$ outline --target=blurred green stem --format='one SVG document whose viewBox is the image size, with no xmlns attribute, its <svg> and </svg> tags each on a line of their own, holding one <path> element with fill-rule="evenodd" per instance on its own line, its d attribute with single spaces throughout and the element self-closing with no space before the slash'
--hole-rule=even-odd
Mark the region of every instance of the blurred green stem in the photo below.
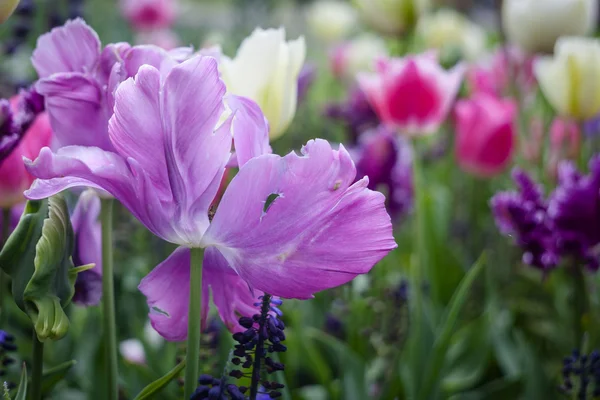
<svg viewBox="0 0 600 400">
<path fill-rule="evenodd" d="M 7 283 L 7 276 L 1 268 L 0 270 L 0 326 L 4 327 L 7 320 L 5 307 L 4 306 L 5 290 Z M 3 247 L 6 242 L 10 232 L 10 208 L 4 208 L 2 214 L 2 236 L 1 238 Z"/>
<path fill-rule="evenodd" d="M 189 399 L 195 390 L 197 385 L 197 381 L 199 374 L 199 359 L 201 332 L 201 318 L 200 318 L 202 306 L 202 266 L 204 249 L 200 248 L 190 248 L 190 286 L 189 301 L 188 324 L 187 350 L 186 355 L 186 367 L 184 393 L 184 399 Z"/>
<path fill-rule="evenodd" d="M 580 265 L 574 264 L 570 271 L 573 279 L 573 285 L 574 317 L 575 349 L 581 349 L 583 343 L 586 326 L 585 320 L 587 319 L 588 305 L 586 283 L 584 272 Z"/>
<path fill-rule="evenodd" d="M 102 265 L 103 269 L 102 282 L 103 292 L 102 296 L 103 308 L 104 339 L 106 347 L 107 356 L 108 398 L 111 400 L 118 400 L 118 370 L 117 347 L 116 327 L 114 289 L 113 252 L 112 226 L 114 198 L 102 198 L 101 203 L 102 248 Z"/>
<path fill-rule="evenodd" d="M 42 400 L 42 382 L 43 360 L 43 356 L 44 344 L 38 340 L 35 330 L 33 332 L 33 357 L 32 364 L 31 387 L 31 400 Z"/>
</svg>

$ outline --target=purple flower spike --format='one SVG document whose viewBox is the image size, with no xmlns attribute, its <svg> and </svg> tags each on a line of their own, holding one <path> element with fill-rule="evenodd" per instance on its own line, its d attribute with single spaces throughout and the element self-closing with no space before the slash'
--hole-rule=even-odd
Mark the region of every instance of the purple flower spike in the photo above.
<svg viewBox="0 0 600 400">
<path fill-rule="evenodd" d="M 564 162 L 559 166 L 558 175 L 559 180 L 558 186 L 551 196 L 549 202 L 548 213 L 553 221 L 557 239 L 557 245 L 561 254 L 571 256 L 586 263 L 587 267 L 595 272 L 599 267 L 597 244 L 600 244 L 600 156 L 596 156 L 590 162 L 590 175 L 582 176 L 571 162 Z"/>
<path fill-rule="evenodd" d="M 90 189 L 81 194 L 74 211 L 71 220 L 75 235 L 75 247 L 73 255 L 73 261 L 75 266 L 79 266 L 94 263 L 94 268 L 78 274 L 75 285 L 75 293 L 72 299 L 74 303 L 85 306 L 96 305 L 100 302 L 102 294 L 102 271 L 101 238 L 101 226 L 98 220 L 100 213 L 100 200 L 95 191 Z"/>
<path fill-rule="evenodd" d="M 298 104 L 302 103 L 310 87 L 314 81 L 316 77 L 316 68 L 314 65 L 307 63 L 302 68 L 300 71 L 297 82 L 297 102 Z"/>
<path fill-rule="evenodd" d="M 25 194 L 30 198 L 43 198 L 70 187 L 85 186 L 104 189 L 114 196 L 157 236 L 181 246 L 141 282 L 140 289 L 147 297 L 152 325 L 168 340 L 184 340 L 187 335 L 190 248 L 204 248 L 204 297 L 211 289 L 214 302 L 223 320 L 233 329 L 238 316 L 252 312 L 256 291 L 280 297 L 307 299 L 316 292 L 343 284 L 368 271 L 396 245 L 389 216 L 384 207 L 384 196 L 368 189 L 368 177 L 355 182 L 356 168 L 343 145 L 336 151 L 324 140 L 309 141 L 300 154 L 290 153 L 284 157 L 268 154 L 267 131 L 264 117 L 255 104 L 246 99 L 227 95 L 214 59 L 198 55 L 171 68 L 168 74 L 150 65 L 142 66 L 135 77 L 121 83 L 115 93 L 114 114 L 108 125 L 109 139 L 116 152 L 105 151 L 96 147 L 68 146 L 53 153 L 46 147 L 34 162 L 26 160 L 28 170 L 39 178 Z M 227 188 L 211 221 L 209 213 L 231 155 L 232 138 L 240 169 Z M 202 320 L 206 320 L 208 300 L 203 301 Z"/>
<path fill-rule="evenodd" d="M 516 169 L 513 173 L 513 178 L 518 187 L 518 192 L 503 192 L 495 195 L 491 201 L 492 210 L 498 227 L 503 234 L 513 237 L 516 242 L 523 250 L 523 262 L 546 271 L 555 267 L 559 261 L 552 224 L 547 212 L 547 206 L 540 187 L 523 171 Z"/>
</svg>

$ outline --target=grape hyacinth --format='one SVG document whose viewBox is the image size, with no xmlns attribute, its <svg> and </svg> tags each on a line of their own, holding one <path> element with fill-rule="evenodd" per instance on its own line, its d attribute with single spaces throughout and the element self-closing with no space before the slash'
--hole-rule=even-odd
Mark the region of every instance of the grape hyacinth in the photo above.
<svg viewBox="0 0 600 400">
<path fill-rule="evenodd" d="M 255 306 L 260 306 L 260 313 L 250 317 L 241 317 L 238 323 L 247 330 L 233 334 L 233 338 L 237 343 L 230 363 L 236 366 L 220 379 L 204 374 L 199 377 L 198 381 L 199 385 L 190 400 L 211 399 L 254 400 L 279 398 L 283 395 L 279 390 L 283 388 L 282 384 L 262 378 L 266 374 L 270 374 L 284 369 L 284 365 L 272 358 L 269 354 L 287 351 L 286 346 L 281 343 L 285 338 L 284 330 L 286 326 L 279 318 L 282 314 L 278 307 L 282 304 L 281 300 L 266 294 L 258 298 L 262 301 Z M 250 378 L 250 386 L 239 386 L 228 382 L 228 378 Z"/>
<path fill-rule="evenodd" d="M 14 343 L 14 337 L 10 334 L 4 330 L 0 330 L 0 377 L 3 377 L 6 373 L 5 367 L 6 367 L 14 363 L 16 361 L 10 357 L 8 353 L 13 352 L 18 349 Z M 9 382 L 5 382 L 10 388 L 14 387 L 14 383 Z"/>
<path fill-rule="evenodd" d="M 326 107 L 324 112 L 325 116 L 331 119 L 343 122 L 346 124 L 348 131 L 348 138 L 351 144 L 356 144 L 361 133 L 369 129 L 378 126 L 380 121 L 369 103 L 365 94 L 360 88 L 356 87 L 350 91 L 346 100 L 341 103 L 335 104 L 331 104 Z"/>
<path fill-rule="evenodd" d="M 576 395 L 578 399 L 590 399 L 600 397 L 600 353 L 596 350 L 592 351 L 589 355 L 581 354 L 579 350 L 574 350 L 570 356 L 563 358 L 562 378 L 563 382 L 559 389 L 563 393 L 569 395 Z"/>
</svg>

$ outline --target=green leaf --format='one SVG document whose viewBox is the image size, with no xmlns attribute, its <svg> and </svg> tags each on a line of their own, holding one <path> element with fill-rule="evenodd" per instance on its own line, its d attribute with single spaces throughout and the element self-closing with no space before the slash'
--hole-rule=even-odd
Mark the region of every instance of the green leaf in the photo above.
<svg viewBox="0 0 600 400">
<path fill-rule="evenodd" d="M 495 400 L 518 399 L 523 393 L 523 385 L 518 379 L 498 379 L 489 382 L 482 386 L 472 391 L 460 393 L 460 394 L 450 397 L 450 400 Z"/>
<path fill-rule="evenodd" d="M 162 390 L 165 386 L 178 376 L 185 366 L 185 358 L 175 367 L 165 375 L 157 380 L 151 383 L 147 386 L 136 396 L 134 400 L 142 400 L 151 398 L 156 394 Z"/>
<path fill-rule="evenodd" d="M 463 279 L 453 296 L 448 306 L 444 317 L 439 325 L 436 339 L 434 343 L 433 349 L 425 370 L 425 375 L 420 388 L 418 398 L 425 400 L 430 399 L 430 394 L 432 390 L 436 385 L 443 366 L 453 333 L 457 324 L 459 315 L 468 297 L 471 287 L 483 269 L 485 256 L 483 254 Z"/>
<path fill-rule="evenodd" d="M 0 266 L 12 279 L 12 292 L 16 303 L 21 310 L 25 311 L 32 321 L 39 340 L 44 341 L 48 339 L 57 340 L 63 337 L 68 331 L 69 321 L 63 309 L 70 302 L 74 292 L 74 285 L 77 273 L 85 268 L 75 269 L 71 258 L 75 240 L 66 203 L 62 195 L 56 195 L 41 201 L 29 201 L 17 227 L 0 253 Z"/>
<path fill-rule="evenodd" d="M 27 371 L 25 363 L 23 363 L 22 371 L 20 380 L 17 393 L 16 396 L 14 400 L 26 400 L 27 396 L 27 388 L 28 384 L 27 377 Z"/>
<path fill-rule="evenodd" d="M 492 348 L 487 315 L 484 315 L 464 326 L 453 335 L 452 342 L 448 350 L 446 357 L 446 366 L 443 368 L 447 371 L 444 375 L 442 383 L 445 392 L 450 393 L 454 393 L 474 387 L 482 377 L 488 367 L 492 352 Z"/>
<path fill-rule="evenodd" d="M 58 365 L 45 371 L 44 371 L 42 379 L 42 392 L 46 393 L 50 392 L 57 383 L 64 379 L 67 374 L 72 367 L 77 363 L 74 359 L 69 361 L 65 362 Z"/>
</svg>

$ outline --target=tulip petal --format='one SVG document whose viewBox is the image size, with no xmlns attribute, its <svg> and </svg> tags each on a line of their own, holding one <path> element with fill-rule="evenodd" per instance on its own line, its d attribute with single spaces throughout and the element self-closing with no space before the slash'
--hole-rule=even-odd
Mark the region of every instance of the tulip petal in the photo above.
<svg viewBox="0 0 600 400">
<path fill-rule="evenodd" d="M 364 179 L 351 186 L 357 172 L 347 152 L 342 146 L 335 152 L 325 140 L 310 141 L 304 148 L 302 157 L 292 153 L 284 157 L 265 155 L 250 160 L 232 181 L 221 202 L 212 223 L 203 240 L 204 246 L 215 246 L 235 271 L 254 288 L 273 295 L 290 298 L 310 298 L 314 292 L 340 285 L 369 270 L 395 246 L 390 219 L 384 207 L 384 195 L 367 189 L 368 180 Z"/>
<path fill-rule="evenodd" d="M 160 264 L 143 279 L 139 286 L 140 291 L 146 296 L 150 311 L 149 316 L 152 325 L 161 336 L 170 341 L 181 341 L 187 339 L 189 300 L 190 263 L 190 248 L 179 247 L 164 261 Z M 247 284 L 229 268 L 226 262 L 217 249 L 206 249 L 203 264 L 203 292 L 201 316 L 202 326 L 205 327 L 209 311 L 209 293 L 211 293 L 218 312 L 225 325 L 232 331 L 239 331 L 243 329 L 238 322 L 240 316 L 252 316 L 257 310 L 254 304 L 262 293 L 258 291 L 252 293 Z"/>
<path fill-rule="evenodd" d="M 91 73 L 99 57 L 101 44 L 98 36 L 95 31 L 91 28 L 81 19 L 79 18 L 67 22 L 64 26 L 52 29 L 50 32 L 39 37 L 36 48 L 32 56 L 32 62 L 40 78 L 46 78 L 53 74 L 61 72 L 70 72 Z"/>
<path fill-rule="evenodd" d="M 77 73 L 61 73 L 53 75 L 49 78 L 40 80 L 36 85 L 36 90 L 45 97 L 46 108 L 49 115 L 53 131 L 60 146 L 78 145 L 83 146 L 98 146 L 106 150 L 112 150 L 113 148 L 106 134 L 109 118 L 112 111 L 107 108 L 104 99 L 104 93 L 95 80 L 85 75 Z"/>
<path fill-rule="evenodd" d="M 262 113 L 260 108 L 254 101 L 240 96 L 228 95 L 226 100 L 229 107 L 235 115 L 233 122 L 233 132 L 237 163 L 240 167 L 246 163 L 250 159 L 263 154 L 268 154 L 272 152 L 269 142 L 269 129 L 267 120 Z"/>
</svg>

